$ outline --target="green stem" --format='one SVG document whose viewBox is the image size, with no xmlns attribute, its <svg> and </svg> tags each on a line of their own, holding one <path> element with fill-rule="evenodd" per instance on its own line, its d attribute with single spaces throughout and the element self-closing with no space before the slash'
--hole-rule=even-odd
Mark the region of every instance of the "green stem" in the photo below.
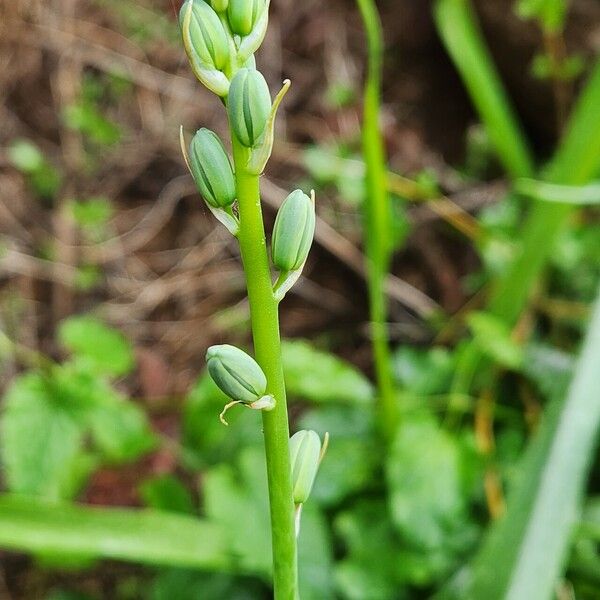
<svg viewBox="0 0 600 600">
<path fill-rule="evenodd" d="M 366 31 L 368 51 L 368 67 L 364 93 L 363 135 L 362 142 L 366 171 L 366 196 L 364 204 L 365 234 L 365 250 L 368 266 L 368 287 L 370 310 L 371 330 L 376 377 L 380 398 L 379 412 L 382 431 L 388 442 L 394 434 L 398 419 L 398 413 L 392 376 L 385 289 L 385 282 L 391 254 L 391 210 L 387 189 L 387 176 L 383 143 L 379 127 L 380 98 L 383 44 L 381 25 L 374 2 L 370 0 L 357 0 Z"/>
<path fill-rule="evenodd" d="M 248 296 L 250 308 L 255 357 L 265 373 L 268 383 L 267 392 L 275 397 L 277 406 L 271 411 L 263 413 L 263 423 L 269 492 L 272 535 L 274 600 L 293 600 L 298 597 L 297 586 L 297 561 L 289 445 L 289 430 L 285 387 L 281 357 L 278 307 L 273 295 L 270 269 L 260 201 L 259 177 L 249 173 L 246 168 L 250 150 L 241 145 L 232 134 L 232 142 L 240 223 L 238 237 L 247 284 Z"/>
</svg>

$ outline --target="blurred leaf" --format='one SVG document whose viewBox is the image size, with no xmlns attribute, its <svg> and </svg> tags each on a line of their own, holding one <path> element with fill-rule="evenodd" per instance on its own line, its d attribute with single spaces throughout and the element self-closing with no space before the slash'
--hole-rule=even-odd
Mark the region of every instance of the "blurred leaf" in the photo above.
<svg viewBox="0 0 600 600">
<path fill-rule="evenodd" d="M 518 370 L 522 366 L 523 360 L 523 351 L 522 347 L 512 340 L 509 328 L 502 320 L 489 313 L 479 312 L 471 312 L 466 319 L 469 326 L 473 334 L 475 343 L 479 346 L 482 351 L 495 361 L 506 368 Z"/>
<path fill-rule="evenodd" d="M 509 493 L 506 516 L 496 522 L 475 561 L 472 586 L 468 598 L 548 600 L 553 596 L 556 581 L 562 572 L 576 516 L 579 510 L 586 476 L 596 445 L 600 421 L 600 379 L 598 375 L 598 356 L 600 352 L 600 299 L 597 304 L 567 397 L 554 399 L 547 407 L 542 422 L 521 463 L 519 477 Z"/>
<path fill-rule="evenodd" d="M 34 143 L 26 139 L 21 138 L 12 141 L 8 149 L 8 157 L 13 166 L 22 172 L 30 174 L 42 168 L 45 163 L 45 159 L 42 153 Z"/>
<path fill-rule="evenodd" d="M 585 185 L 573 186 L 549 183 L 532 179 L 522 178 L 515 181 L 515 191 L 520 194 L 536 200 L 551 202 L 565 203 L 579 205 L 596 205 L 600 204 L 600 182 L 595 181 Z"/>
<path fill-rule="evenodd" d="M 205 511 L 208 518 L 222 527 L 226 534 L 230 550 L 235 557 L 240 573 L 255 574 L 268 579 L 271 572 L 271 546 L 270 523 L 268 508 L 267 483 L 264 453 L 259 447 L 249 447 L 242 450 L 235 465 L 223 463 L 204 473 L 202 489 L 204 496 Z"/>
<path fill-rule="evenodd" d="M 333 552 L 331 536 L 328 523 L 324 517 L 318 510 L 311 495 L 309 502 L 303 508 L 301 522 L 301 529 L 298 544 L 299 581 L 300 599 L 305 600 L 329 600 L 334 598 L 333 581 Z"/>
<path fill-rule="evenodd" d="M 93 141 L 100 145 L 112 145 L 118 142 L 121 137 L 121 130 L 119 126 L 106 118 L 102 115 L 94 104 L 89 102 L 82 102 L 69 105 L 63 110 L 63 119 L 66 126 L 87 136 Z"/>
<path fill-rule="evenodd" d="M 69 205 L 72 217 L 79 226 L 85 229 L 94 231 L 105 226 L 108 221 L 113 215 L 113 207 L 107 198 L 103 197 L 97 197 L 95 198 L 90 198 L 84 201 L 72 201 Z"/>
<path fill-rule="evenodd" d="M 0 548 L 35 553 L 76 553 L 82 556 L 121 560 L 150 564 L 207 569 L 224 569 L 229 563 L 229 555 L 222 530 L 219 526 L 206 520 L 151 510 L 103 508 L 46 501 L 38 498 L 24 496 L 2 495 L 0 499 Z"/>
<path fill-rule="evenodd" d="M 0 425 L 1 432 L 0 445 L 6 481 L 10 490 L 19 493 L 41 495 L 55 500 L 73 495 L 94 464 L 86 455 L 82 456 L 80 450 L 83 434 L 83 427 L 69 410 L 68 406 L 63 405 L 55 396 L 50 382 L 39 374 L 29 373 L 16 379 L 5 396 Z"/>
<path fill-rule="evenodd" d="M 168 474 L 157 476 L 146 480 L 139 486 L 139 491 L 145 505 L 151 508 L 173 512 L 188 514 L 193 514 L 195 511 L 193 499 L 189 491 L 178 478 L 173 475 Z"/>
<path fill-rule="evenodd" d="M 447 576 L 456 565 L 458 556 L 471 546 L 475 538 L 475 528 L 468 518 L 465 474 L 463 464 L 463 452 L 456 439 L 440 427 L 432 416 L 427 413 L 421 413 L 404 420 L 399 428 L 390 450 L 387 462 L 387 478 L 390 491 L 389 502 L 392 520 L 402 537 L 413 551 L 421 554 L 421 578 Z"/>
<path fill-rule="evenodd" d="M 536 344 L 527 346 L 523 366 L 523 373 L 537 385 L 539 389 L 546 398 L 550 400 L 564 397 L 573 373 L 575 360 L 573 356 L 547 345 Z"/>
<path fill-rule="evenodd" d="M 135 460 L 156 447 L 157 439 L 150 426 L 145 412 L 138 406 L 122 397 L 106 385 L 104 388 L 106 393 L 90 411 L 87 421 L 91 429 L 91 434 L 95 444 L 108 462 L 119 463 Z"/>
<path fill-rule="evenodd" d="M 329 85 L 325 92 L 325 103 L 331 108 L 343 108 L 352 105 L 356 100 L 356 92 L 351 84 L 341 80 L 339 80 Z"/>
<path fill-rule="evenodd" d="M 37 193 L 41 196 L 47 198 L 51 198 L 58 190 L 60 186 L 62 177 L 59 172 L 49 163 L 36 145 L 32 142 L 26 139 L 21 138 L 13 141 L 9 147 L 8 152 L 8 157 L 12 164 L 19 170 L 28 176 L 29 182 Z"/>
<path fill-rule="evenodd" d="M 134 368 L 134 353 L 129 341 L 118 331 L 107 326 L 101 321 L 92 316 L 86 315 L 81 315 L 67 318 L 59 325 L 58 338 L 61 344 L 71 352 L 79 357 L 86 358 L 98 373 L 114 376 L 120 376 L 128 373 Z"/>
<path fill-rule="evenodd" d="M 539 53 L 535 55 L 531 64 L 531 72 L 534 77 L 538 79 L 544 80 L 553 78 L 564 81 L 569 81 L 574 79 L 581 75 L 585 68 L 585 62 L 582 56 L 577 54 L 565 57 L 557 66 L 555 59 L 545 54 Z"/>
<path fill-rule="evenodd" d="M 543 28 L 552 32 L 558 32 L 564 27 L 564 23 L 567 11 L 567 0 L 519 0 L 515 3 L 517 15 L 524 19 L 537 19 L 541 24 Z"/>
<path fill-rule="evenodd" d="M 282 343 L 283 363 L 287 389 L 290 396 L 296 397 L 316 403 L 331 403 L 368 404 L 373 400 L 374 389 L 368 379 L 353 366 L 330 353 L 316 349 L 306 341 L 298 340 L 293 341 L 287 340 Z"/>
<path fill-rule="evenodd" d="M 445 393 L 449 388 L 455 366 L 455 361 L 450 351 L 442 347 L 432 347 L 428 349 L 421 349 L 410 346 L 401 346 L 395 352 L 393 358 L 393 369 L 399 387 L 418 396 L 424 396 Z"/>
<path fill-rule="evenodd" d="M 311 495 L 311 500 L 326 506 L 332 506 L 338 504 L 345 498 L 372 485 L 373 476 L 376 471 L 380 456 L 377 450 L 377 443 L 373 436 L 373 413 L 365 408 L 327 406 L 311 410 L 301 416 L 299 428 L 315 430 L 322 438 L 327 431 L 330 435 L 330 441 L 326 456 L 321 465 Z"/>
<path fill-rule="evenodd" d="M 260 583 L 249 578 L 242 578 L 220 573 L 203 573 L 196 571 L 176 569 L 171 569 L 160 574 L 153 583 L 149 596 L 149 600 L 219 600 L 227 599 L 236 600 L 262 600 L 265 596 L 265 590 Z"/>
<path fill-rule="evenodd" d="M 386 517 L 387 511 L 385 504 L 381 501 L 361 501 L 353 509 L 339 514 L 334 521 L 335 530 L 344 542 L 347 549 L 347 555 L 335 565 L 335 581 L 342 598 L 349 600 L 397 600 L 409 596 L 402 590 L 399 574 L 401 568 L 398 542 Z"/>
<path fill-rule="evenodd" d="M 102 280 L 102 272 L 96 265 L 78 265 L 74 282 L 75 286 L 82 291 L 89 291 L 98 285 Z"/>
</svg>

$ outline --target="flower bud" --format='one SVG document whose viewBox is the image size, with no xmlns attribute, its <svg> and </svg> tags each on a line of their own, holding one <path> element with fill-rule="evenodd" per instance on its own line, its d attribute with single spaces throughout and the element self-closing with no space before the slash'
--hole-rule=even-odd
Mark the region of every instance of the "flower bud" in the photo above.
<svg viewBox="0 0 600 600">
<path fill-rule="evenodd" d="M 231 345 L 216 345 L 207 349 L 206 358 L 208 370 L 216 385 L 228 396 L 238 402 L 245 404 L 251 404 L 265 396 L 267 382 L 265 374 L 255 360 L 243 351 Z"/>
<path fill-rule="evenodd" d="M 228 13 L 228 20 L 232 31 L 237 34 L 243 37 L 251 33 L 254 27 L 266 5 L 265 0 L 229 0 Z"/>
<path fill-rule="evenodd" d="M 292 472 L 293 498 L 295 504 L 301 504 L 307 501 L 309 496 L 319 467 L 321 451 L 321 442 L 317 432 L 310 430 L 301 430 L 294 434 L 290 439 L 290 455 Z"/>
<path fill-rule="evenodd" d="M 214 208 L 223 208 L 231 205 L 236 197 L 235 180 L 230 161 L 219 137 L 213 132 L 206 128 L 202 128 L 196 132 L 190 144 L 189 153 L 190 169 L 200 192 L 208 204 Z"/>
<path fill-rule="evenodd" d="M 240 143 L 247 147 L 253 147 L 258 141 L 265 128 L 271 108 L 271 98 L 267 84 L 263 76 L 258 70 L 243 68 L 238 70 L 231 82 L 227 104 L 230 125 Z"/>
<path fill-rule="evenodd" d="M 188 0 L 182 5 L 179 15 L 180 26 L 184 29 L 187 25 L 187 31 L 183 32 L 185 38 L 189 39 L 190 44 L 185 44 L 189 59 L 192 65 L 202 64 L 206 67 L 223 71 L 229 59 L 229 44 L 227 34 L 215 10 L 203 0 Z M 186 15 L 191 3 L 192 7 L 190 20 L 186 20 Z M 217 3 L 222 5 L 222 1 Z"/>
<path fill-rule="evenodd" d="M 277 214 L 273 231 L 271 248 L 272 260 L 276 268 L 282 272 L 294 271 L 301 268 L 307 257 L 313 240 L 315 225 L 315 213 L 314 202 L 300 190 L 294 190 L 283 202 Z"/>
<path fill-rule="evenodd" d="M 225 12 L 227 9 L 229 4 L 228 0 L 210 0 L 210 3 L 213 9 L 217 12 Z"/>
</svg>

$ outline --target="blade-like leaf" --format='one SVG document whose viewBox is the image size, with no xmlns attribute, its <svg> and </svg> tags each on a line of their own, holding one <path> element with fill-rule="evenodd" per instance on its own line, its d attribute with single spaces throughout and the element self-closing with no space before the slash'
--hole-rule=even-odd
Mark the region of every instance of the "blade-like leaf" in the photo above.
<svg viewBox="0 0 600 600">
<path fill-rule="evenodd" d="M 152 510 L 112 508 L 101 508 L 62 503 L 53 503 L 32 497 L 9 495 L 0 495 L 0 548 L 35 553 L 66 553 L 96 558 L 114 559 L 160 565 L 191 567 L 203 569 L 223 569 L 227 567 L 229 558 L 223 533 L 219 526 L 205 520 Z"/>
<path fill-rule="evenodd" d="M 467 598 L 493 600 L 548 600 L 553 597 L 554 586 L 561 573 L 569 546 L 569 540 L 580 506 L 581 496 L 590 462 L 597 440 L 600 423 L 600 379 L 598 375 L 598 357 L 600 353 L 600 302 L 599 298 L 567 397 L 554 399 L 548 407 L 543 421 L 524 458 L 519 476 L 509 496 L 507 513 L 492 530 L 475 562 L 472 583 Z"/>
</svg>

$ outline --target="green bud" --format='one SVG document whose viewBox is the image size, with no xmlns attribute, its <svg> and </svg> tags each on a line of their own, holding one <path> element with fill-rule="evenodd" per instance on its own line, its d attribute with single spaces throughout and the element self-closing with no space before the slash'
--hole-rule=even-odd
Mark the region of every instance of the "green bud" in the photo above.
<svg viewBox="0 0 600 600">
<path fill-rule="evenodd" d="M 201 65 L 221 71 L 226 67 L 229 59 L 229 45 L 228 36 L 215 10 L 203 0 L 186 0 L 180 10 L 179 19 L 182 30 L 187 26 L 187 31 L 184 31 L 184 43 L 187 37 L 190 43 L 185 45 L 191 65 Z M 191 2 L 192 7 L 191 17 L 187 23 L 185 18 Z"/>
<path fill-rule="evenodd" d="M 247 147 L 253 147 L 258 141 L 265 128 L 271 108 L 271 98 L 267 84 L 263 76 L 258 70 L 242 68 L 236 74 L 231 82 L 227 104 L 230 125 L 240 143 Z"/>
<path fill-rule="evenodd" d="M 190 169 L 200 192 L 208 204 L 214 208 L 224 208 L 230 206 L 236 198 L 236 191 L 234 175 L 229 158 L 221 141 L 215 133 L 208 129 L 202 128 L 196 132 L 190 144 L 189 153 Z"/>
<path fill-rule="evenodd" d="M 216 345 L 207 349 L 206 358 L 208 370 L 216 385 L 229 397 L 244 404 L 251 404 L 264 397 L 267 384 L 266 376 L 255 360 L 243 351 L 231 345 Z"/>
<path fill-rule="evenodd" d="M 237 34 L 243 37 L 251 33 L 254 28 L 266 5 L 265 0 L 230 0 L 228 8 L 228 20 L 232 31 Z"/>
<path fill-rule="evenodd" d="M 295 504 L 302 504 L 308 500 L 319 466 L 321 455 L 321 442 L 317 432 L 310 430 L 301 430 L 294 434 L 290 439 L 290 456 L 292 472 L 293 492 L 293 499 Z"/>
<path fill-rule="evenodd" d="M 213 9 L 217 12 L 225 12 L 227 9 L 229 4 L 228 0 L 210 0 L 210 3 Z"/>
<path fill-rule="evenodd" d="M 315 209 L 313 200 L 300 190 L 294 190 L 283 202 L 277 214 L 273 231 L 271 248 L 272 260 L 276 268 L 282 272 L 294 271 L 301 268 L 307 257 L 313 240 L 315 228 Z"/>
</svg>

